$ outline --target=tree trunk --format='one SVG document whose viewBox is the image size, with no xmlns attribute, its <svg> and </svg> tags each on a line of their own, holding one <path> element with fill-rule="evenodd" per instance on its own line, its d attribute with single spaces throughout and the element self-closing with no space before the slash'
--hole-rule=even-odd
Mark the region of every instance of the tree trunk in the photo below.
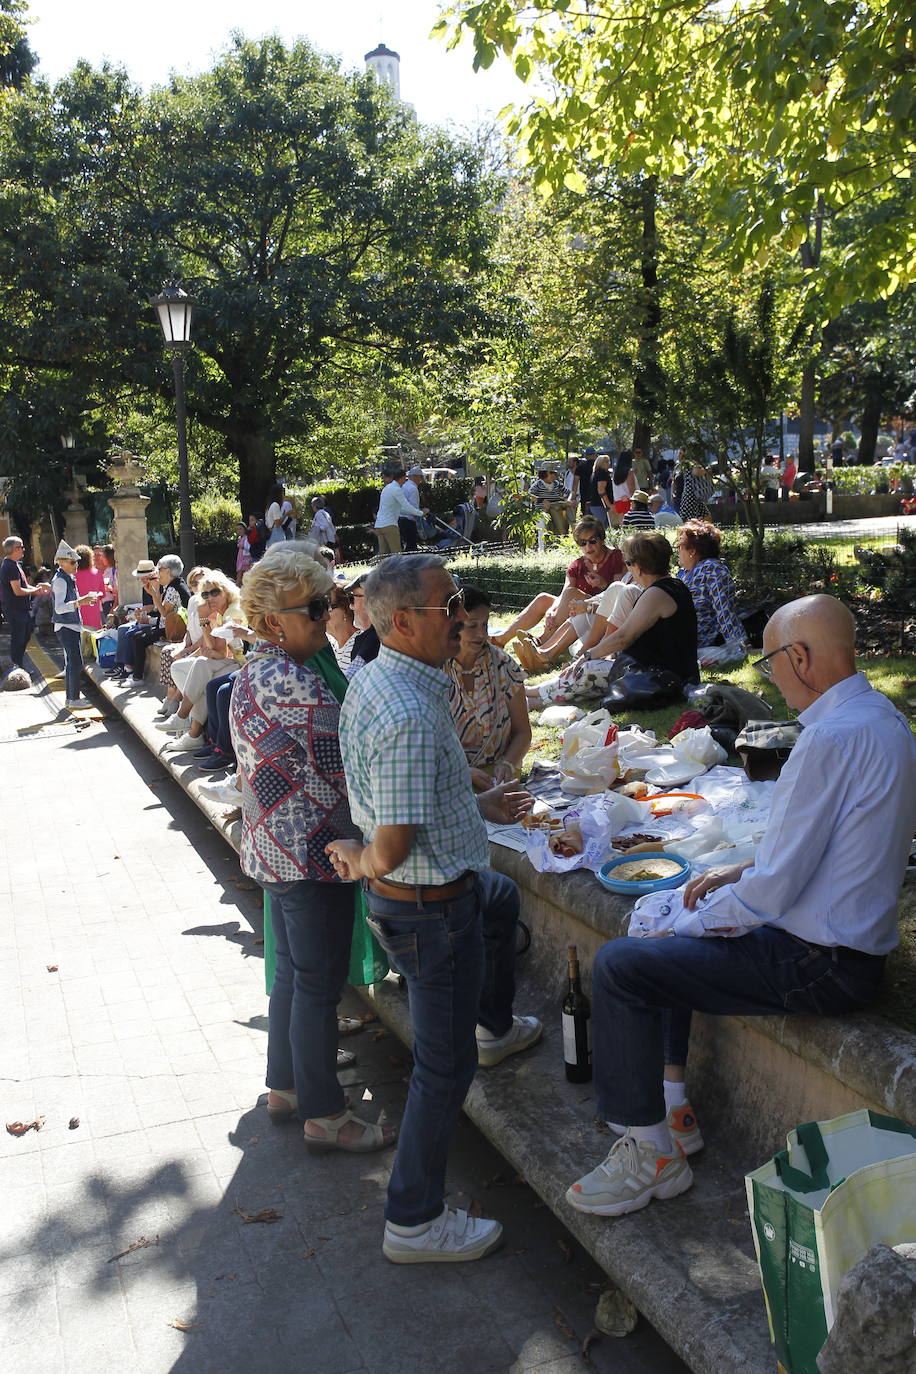
<svg viewBox="0 0 916 1374">
<path fill-rule="evenodd" d="M 658 284 L 658 242 L 656 220 L 657 183 L 656 177 L 646 177 L 639 189 L 639 204 L 641 219 L 640 262 L 641 290 L 641 307 L 633 395 L 635 417 L 633 446 L 641 448 L 647 457 L 651 452 L 651 437 L 658 406 L 658 395 L 662 384 L 659 342 L 661 311 Z"/>
<path fill-rule="evenodd" d="M 241 513 L 245 520 L 251 513 L 264 514 L 268 502 L 268 493 L 276 478 L 276 458 L 273 440 L 261 432 L 237 426 L 226 438 L 226 445 L 230 454 L 237 459 L 239 466 L 239 494 Z"/>
<path fill-rule="evenodd" d="M 875 460 L 876 443 L 884 399 L 882 386 L 878 377 L 866 378 L 864 403 L 860 423 L 860 439 L 858 447 L 858 463 L 864 465 L 872 465 Z"/>
<path fill-rule="evenodd" d="M 799 403 L 799 443 L 798 466 L 801 471 L 810 472 L 814 471 L 814 436 L 816 372 L 815 362 L 811 359 L 805 366 L 802 373 Z"/>
</svg>

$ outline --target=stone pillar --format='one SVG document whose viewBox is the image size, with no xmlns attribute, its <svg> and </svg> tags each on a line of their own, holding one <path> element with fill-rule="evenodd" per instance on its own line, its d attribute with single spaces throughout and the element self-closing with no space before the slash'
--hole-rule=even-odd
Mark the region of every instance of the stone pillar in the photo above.
<svg viewBox="0 0 916 1374">
<path fill-rule="evenodd" d="M 65 529 L 64 536 L 69 544 L 75 548 L 78 544 L 89 545 L 88 521 L 86 510 L 80 498 L 81 494 L 81 488 L 75 476 L 72 485 L 64 493 L 68 503 L 65 512 Z"/>
<path fill-rule="evenodd" d="M 139 492 L 137 484 L 142 479 L 144 470 L 140 461 L 124 449 L 114 453 L 107 472 L 117 490 L 107 501 L 115 513 L 110 536 L 115 552 L 120 604 L 139 603 L 143 597 L 139 581 L 131 575 L 140 561 L 149 558 L 146 510 L 150 500 Z"/>
</svg>

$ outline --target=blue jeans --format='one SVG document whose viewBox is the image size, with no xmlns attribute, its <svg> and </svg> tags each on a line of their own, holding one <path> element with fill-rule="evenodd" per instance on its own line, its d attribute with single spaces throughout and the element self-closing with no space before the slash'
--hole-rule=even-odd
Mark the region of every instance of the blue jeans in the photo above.
<svg viewBox="0 0 916 1374">
<path fill-rule="evenodd" d="M 26 614 L 9 615 L 7 619 L 9 627 L 10 639 L 9 651 L 11 663 L 15 666 L 23 668 L 25 654 L 32 631 L 32 619 L 27 611 Z"/>
<path fill-rule="evenodd" d="M 75 700 L 80 697 L 81 679 L 83 662 L 81 648 L 81 630 L 64 626 L 58 628 L 57 632 L 65 660 L 65 691 L 67 700 Z"/>
<path fill-rule="evenodd" d="M 229 720 L 232 687 L 241 670 L 237 670 L 224 676 L 212 679 L 206 686 L 205 690 L 207 710 L 206 734 L 209 741 L 222 753 L 234 761 L 235 755 L 231 740 Z"/>
<path fill-rule="evenodd" d="M 303 879 L 294 882 L 261 884 L 269 895 L 276 954 L 276 972 L 269 1004 L 269 1015 L 266 1082 L 268 1088 L 286 1090 L 295 1087 L 300 1120 L 337 1114 L 345 1109 L 344 1092 L 337 1078 L 336 1066 L 338 1039 L 337 1006 L 348 972 L 354 915 L 355 892 L 353 884 Z"/>
<path fill-rule="evenodd" d="M 885 959 L 836 957 L 772 926 L 761 926 L 740 937 L 675 937 L 656 939 L 619 938 L 600 947 L 593 966 L 593 1050 L 598 1116 L 625 1125 L 652 1125 L 664 1119 L 663 1065 L 685 1065 L 692 1010 L 714 1015 L 766 1015 L 799 1012 L 832 1016 L 861 1008 L 877 997 Z"/>
<path fill-rule="evenodd" d="M 117 640 L 115 658 L 115 663 L 123 668 L 133 668 L 132 640 L 137 635 L 150 630 L 150 625 L 132 623 L 119 627 L 117 634 Z"/>
<path fill-rule="evenodd" d="M 588 512 L 591 516 L 600 521 L 602 525 L 606 528 L 608 523 L 607 510 L 603 505 L 588 505 Z"/>
<path fill-rule="evenodd" d="M 369 922 L 393 965 L 407 980 L 413 1036 L 414 1066 L 390 1184 L 385 1217 L 399 1225 L 418 1225 L 436 1218 L 443 1209 L 448 1142 L 477 1067 L 476 1023 L 500 1036 L 512 1026 L 516 932 L 520 901 L 516 884 L 502 875 L 487 871 L 478 874 L 471 891 L 452 901 L 421 906 L 382 897 L 368 889 Z"/>
</svg>

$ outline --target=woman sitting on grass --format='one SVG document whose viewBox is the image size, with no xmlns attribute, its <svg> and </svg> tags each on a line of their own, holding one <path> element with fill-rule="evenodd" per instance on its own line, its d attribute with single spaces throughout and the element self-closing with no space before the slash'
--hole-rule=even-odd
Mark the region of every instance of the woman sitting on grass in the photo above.
<svg viewBox="0 0 916 1374">
<path fill-rule="evenodd" d="M 522 671 L 510 656 L 488 640 L 488 622 L 491 603 L 485 592 L 472 587 L 464 587 L 465 622 L 461 629 L 459 650 L 444 668 L 450 680 L 449 704 L 458 736 L 466 755 L 474 789 L 480 792 L 517 777 L 523 760 L 531 744 L 531 728 L 524 692 Z"/>
<path fill-rule="evenodd" d="M 574 703 L 597 700 L 604 696 L 615 665 L 616 656 L 624 651 L 638 667 L 664 669 L 676 675 L 685 683 L 699 681 L 697 661 L 697 620 L 692 597 L 684 584 L 668 575 L 673 551 L 667 540 L 658 533 L 631 536 L 624 543 L 623 552 L 626 565 L 640 591 L 632 608 L 620 624 L 566 668 L 554 684 L 545 683 L 530 691 L 531 698 L 536 691 L 541 702 Z"/>
<path fill-rule="evenodd" d="M 568 565 L 563 589 L 558 597 L 546 592 L 538 595 L 519 613 L 505 630 L 491 637 L 491 642 L 500 648 L 506 647 L 512 639 L 518 637 L 516 651 L 523 666 L 529 671 L 541 671 L 579 637 L 571 622 L 571 617 L 584 611 L 588 600 L 603 591 L 624 574 L 623 558 L 619 550 L 605 544 L 605 528 L 594 516 L 586 516 L 575 526 L 574 537 L 582 553 Z M 524 632 L 533 629 L 542 619 L 544 623 L 542 637 L 537 641 Z"/>
</svg>

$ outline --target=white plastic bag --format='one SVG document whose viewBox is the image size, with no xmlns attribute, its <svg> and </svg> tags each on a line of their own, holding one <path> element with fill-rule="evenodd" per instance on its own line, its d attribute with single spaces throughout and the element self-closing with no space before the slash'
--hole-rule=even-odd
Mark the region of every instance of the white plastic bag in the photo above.
<svg viewBox="0 0 916 1374">
<path fill-rule="evenodd" d="M 678 757 L 686 762 L 702 764 L 704 770 L 725 762 L 727 758 L 727 753 L 712 736 L 710 726 L 697 729 L 690 728 L 683 730 L 672 738 L 670 743 Z"/>
<path fill-rule="evenodd" d="M 618 756 L 621 773 L 629 771 L 644 771 L 654 766 L 657 747 L 657 740 L 654 732 L 637 726 L 629 726 L 620 731 L 618 738 Z"/>
<path fill-rule="evenodd" d="M 698 660 L 700 667 L 707 667 L 729 665 L 743 661 L 747 654 L 747 647 L 741 639 L 731 639 L 720 645 L 703 647 L 699 649 Z"/>
<path fill-rule="evenodd" d="M 618 775 L 617 742 L 605 743 L 611 727 L 610 714 L 605 710 L 593 711 L 566 729 L 563 736 L 563 747 L 559 762 L 560 781 L 563 791 L 570 795 L 581 796 L 605 791 Z"/>
</svg>

